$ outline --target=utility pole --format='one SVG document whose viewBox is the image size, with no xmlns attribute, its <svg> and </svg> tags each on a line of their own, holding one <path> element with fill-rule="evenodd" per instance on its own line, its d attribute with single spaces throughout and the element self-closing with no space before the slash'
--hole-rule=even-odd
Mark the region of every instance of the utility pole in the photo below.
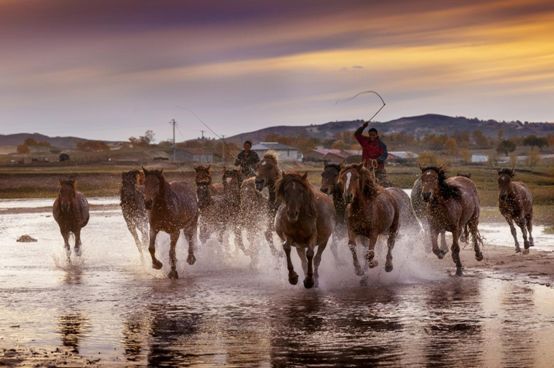
<svg viewBox="0 0 554 368">
<path fill-rule="evenodd" d="M 201 130 L 201 139 L 204 140 L 204 134 L 205 130 Z"/>
<path fill-rule="evenodd" d="M 177 161 L 176 160 L 176 148 L 175 131 L 176 123 L 175 119 L 173 119 L 169 122 L 172 126 L 173 132 L 173 162 Z"/>
</svg>

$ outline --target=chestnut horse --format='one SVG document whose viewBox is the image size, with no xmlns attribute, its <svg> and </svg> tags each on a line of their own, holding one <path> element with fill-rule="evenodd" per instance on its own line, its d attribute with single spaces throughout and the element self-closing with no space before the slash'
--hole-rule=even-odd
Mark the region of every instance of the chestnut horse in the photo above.
<svg viewBox="0 0 554 368">
<path fill-rule="evenodd" d="M 81 256 L 81 229 L 86 226 L 89 220 L 89 208 L 88 201 L 82 193 L 76 190 L 75 179 L 60 180 L 60 188 L 58 196 L 53 205 L 53 216 L 59 226 L 61 234 L 63 238 L 68 261 L 70 261 L 70 246 L 68 241 L 70 233 L 74 234 L 75 240 L 74 251 L 76 256 Z"/>
<path fill-rule="evenodd" d="M 399 227 L 401 206 L 398 200 L 398 194 L 383 187 L 377 183 L 371 172 L 360 163 L 346 166 L 340 172 L 339 182 L 344 189 L 344 198 L 348 205 L 346 213 L 348 228 L 348 244 L 352 254 L 355 273 L 359 276 L 363 276 L 364 272 L 359 263 L 356 251 L 356 238 L 361 237 L 368 239 L 366 259 L 367 264 L 371 269 L 379 264 L 375 259 L 375 246 L 379 235 L 388 235 L 387 244 L 388 249 L 386 259 L 385 270 L 390 273 L 393 269 L 392 254 Z"/>
<path fill-rule="evenodd" d="M 194 253 L 197 233 L 198 207 L 196 196 L 193 189 L 186 182 L 167 182 L 163 174 L 163 170 L 148 170 L 143 168 L 145 179 L 145 205 L 149 212 L 150 235 L 149 250 L 152 260 L 152 268 L 161 269 L 163 264 L 155 257 L 155 243 L 158 232 L 163 231 L 170 235 L 170 247 L 169 254 L 171 265 L 171 270 L 167 277 L 174 279 L 179 278 L 176 269 L 176 245 L 182 228 L 188 243 L 188 251 L 187 264 L 192 265 L 196 260 Z"/>
<path fill-rule="evenodd" d="M 200 165 L 195 167 L 194 167 L 196 174 L 196 182 L 199 183 L 205 184 L 208 186 L 211 195 L 222 195 L 224 188 L 222 183 L 212 183 L 212 179 L 210 169 L 211 165 L 204 166 Z"/>
<path fill-rule="evenodd" d="M 289 174 L 283 174 L 277 183 L 277 196 L 281 203 L 277 211 L 275 219 L 275 230 L 283 242 L 283 248 L 287 258 L 288 277 L 290 284 L 296 284 L 298 280 L 298 275 L 294 270 L 290 255 L 292 246 L 296 247 L 297 252 L 301 260 L 305 275 L 304 284 L 305 288 L 318 287 L 318 270 L 321 260 L 321 256 L 334 229 L 335 223 L 335 212 L 333 204 L 329 197 L 312 187 L 307 178 L 307 172 L 303 175 L 293 173 Z M 314 252 L 317 245 L 317 253 Z"/>
<path fill-rule="evenodd" d="M 267 186 L 269 193 L 269 197 L 267 203 L 267 209 L 269 216 L 268 224 L 264 234 L 272 252 L 275 256 L 277 254 L 277 250 L 274 245 L 273 240 L 273 229 L 275 216 L 278 206 L 276 192 L 276 184 L 282 175 L 278 162 L 276 153 L 272 152 L 266 152 L 261 161 L 257 164 L 255 181 L 256 189 L 261 192 Z"/>
<path fill-rule="evenodd" d="M 521 252 L 520 246 L 517 237 L 517 233 L 513 223 L 520 227 L 524 241 L 524 254 L 529 253 L 529 248 L 535 244 L 532 235 L 533 203 L 532 195 L 529 189 L 524 183 L 517 181 L 511 181 L 515 175 L 514 169 L 499 169 L 498 174 L 499 198 L 499 210 L 509 224 L 512 235 L 514 239 L 516 252 Z M 527 239 L 527 230 L 529 235 L 529 239 Z"/>
<path fill-rule="evenodd" d="M 458 176 L 447 178 L 444 170 L 439 167 L 431 166 L 429 167 L 421 168 L 422 196 L 427 205 L 427 216 L 429 224 L 432 249 L 439 259 L 443 258 L 445 254 L 437 245 L 437 235 L 444 231 L 451 232 L 453 240 L 451 248 L 452 258 L 456 265 L 456 276 L 463 275 L 460 257 L 459 239 L 465 229 L 471 233 L 476 260 L 481 261 L 483 257 L 480 247 L 482 243 L 478 228 L 480 209 L 479 199 L 476 187 L 472 180 L 466 177 Z"/>
<path fill-rule="evenodd" d="M 122 173 L 122 182 L 120 192 L 120 204 L 123 216 L 126 222 L 128 228 L 134 240 L 141 257 L 141 262 L 143 259 L 143 248 L 147 247 L 148 239 L 148 216 L 145 205 L 143 189 L 144 179 L 144 174 L 138 170 L 132 170 L 127 172 Z M 141 234 L 140 238 L 138 233 Z"/>
</svg>

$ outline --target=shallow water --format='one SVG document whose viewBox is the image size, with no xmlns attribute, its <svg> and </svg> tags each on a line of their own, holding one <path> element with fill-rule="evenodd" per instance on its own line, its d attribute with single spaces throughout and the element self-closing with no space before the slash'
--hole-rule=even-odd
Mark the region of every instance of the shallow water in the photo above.
<svg viewBox="0 0 554 368">
<path fill-rule="evenodd" d="M 1 252 L 0 277 L 0 349 L 19 345 L 52 349 L 64 349 L 111 364 L 172 366 L 181 365 L 278 366 L 327 365 L 438 366 L 550 366 L 554 358 L 554 288 L 495 279 L 482 273 L 468 272 L 464 278 L 453 278 L 429 267 L 424 254 L 419 255 L 413 236 L 401 239 L 395 249 L 395 270 L 388 275 L 382 270 L 384 263 L 369 273 L 369 286 L 362 288 L 353 273 L 348 251 L 340 249 L 345 265 L 337 266 L 329 250 L 324 253 L 319 290 L 309 290 L 288 284 L 283 260 L 277 263 L 264 249 L 262 262 L 256 270 L 250 269 L 248 259 L 229 247 L 223 250 L 213 241 L 199 248 L 195 266 L 185 265 L 186 246 L 181 239 L 178 248 L 180 280 L 167 281 L 167 235 L 160 236 L 158 253 L 164 262 L 164 269 L 159 272 L 141 266 L 138 254 L 119 211 L 92 211 L 90 224 L 83 230 L 84 255 L 67 265 L 57 226 L 49 213 L 0 215 Z M 38 239 L 38 243 L 16 243 L 15 239 L 25 232 Z"/>
</svg>

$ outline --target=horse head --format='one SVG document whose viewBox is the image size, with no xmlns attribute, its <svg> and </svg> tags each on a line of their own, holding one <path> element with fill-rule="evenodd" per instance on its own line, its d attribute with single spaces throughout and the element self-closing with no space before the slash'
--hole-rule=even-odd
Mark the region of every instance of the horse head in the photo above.
<svg viewBox="0 0 554 368">
<path fill-rule="evenodd" d="M 280 175 L 277 158 L 276 154 L 268 152 L 264 156 L 262 160 L 257 164 L 256 171 L 256 180 L 255 178 L 256 189 L 260 191 L 267 186 L 274 185 Z"/>
<path fill-rule="evenodd" d="M 165 179 L 163 175 L 163 169 L 159 170 L 148 170 L 143 167 L 144 177 L 144 186 L 145 206 L 148 210 L 152 209 L 154 200 L 158 197 L 163 194 L 165 183 Z"/>
<path fill-rule="evenodd" d="M 200 165 L 195 167 L 194 167 L 196 174 L 195 181 L 197 186 L 206 185 L 206 186 L 211 184 L 212 180 L 211 174 L 210 171 L 210 165 L 204 166 Z"/>
<path fill-rule="evenodd" d="M 508 195 L 508 191 L 513 178 L 515 176 L 515 172 L 514 169 L 510 169 L 504 168 L 498 170 L 498 184 L 500 192 L 499 195 L 500 199 L 506 199 Z"/>
<path fill-rule="evenodd" d="M 76 196 L 76 185 L 75 187 L 76 181 L 72 177 L 68 179 L 60 179 L 59 181 L 60 183 L 59 198 L 61 209 L 65 212 L 69 211 L 74 200 Z"/>
<path fill-rule="evenodd" d="M 346 203 L 351 203 L 354 198 L 358 197 L 361 193 L 362 188 L 361 183 L 361 175 L 360 171 L 364 165 L 360 163 L 361 164 L 353 164 L 343 167 L 339 174 L 338 185 L 343 188 L 343 197 Z"/>
<path fill-rule="evenodd" d="M 307 172 L 303 174 L 293 173 L 284 173 L 277 183 L 277 197 L 286 205 L 286 215 L 289 222 L 294 223 L 299 220 L 301 209 L 304 207 L 308 208 L 308 216 L 315 216 L 314 197 L 310 185 L 307 179 L 308 175 Z"/>
<path fill-rule="evenodd" d="M 122 179 L 122 190 L 126 192 L 133 193 L 137 188 L 137 186 L 144 184 L 144 175 L 141 171 L 137 170 L 133 170 L 121 173 Z"/>
<path fill-rule="evenodd" d="M 233 191 L 240 192 L 240 188 L 243 180 L 240 170 L 236 169 L 230 169 L 224 168 L 223 176 L 222 177 L 222 181 L 224 188 L 225 192 L 229 191 Z"/>
<path fill-rule="evenodd" d="M 434 166 L 429 166 L 427 167 L 421 167 L 422 196 L 424 201 L 428 202 L 432 200 L 433 196 L 437 196 L 440 191 L 441 184 L 443 184 L 446 179 L 446 174 L 443 168 Z"/>
<path fill-rule="evenodd" d="M 323 171 L 321 175 L 321 184 L 320 188 L 321 192 L 328 194 L 332 194 L 335 190 L 338 185 L 338 180 L 340 172 L 342 168 L 342 164 L 329 163 L 325 163 Z"/>
</svg>

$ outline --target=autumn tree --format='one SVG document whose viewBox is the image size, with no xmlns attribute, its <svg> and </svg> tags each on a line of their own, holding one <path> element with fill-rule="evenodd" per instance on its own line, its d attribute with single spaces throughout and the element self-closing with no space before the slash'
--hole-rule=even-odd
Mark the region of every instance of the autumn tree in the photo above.
<svg viewBox="0 0 554 368">
<path fill-rule="evenodd" d="M 537 147 L 541 149 L 549 145 L 548 139 L 543 137 L 538 137 L 534 135 L 529 135 L 523 139 L 522 144 L 526 146 Z"/>
<path fill-rule="evenodd" d="M 497 153 L 502 153 L 507 156 L 509 153 L 514 152 L 516 148 L 516 144 L 513 141 L 509 140 L 502 140 L 498 145 L 496 149 Z"/>
<path fill-rule="evenodd" d="M 89 152 L 93 152 L 106 151 L 110 149 L 108 145 L 104 142 L 100 141 L 88 140 L 86 141 L 82 141 L 78 143 L 77 144 L 76 148 L 81 151 Z"/>
<path fill-rule="evenodd" d="M 534 167 L 538 165 L 540 162 L 541 158 L 540 151 L 538 147 L 533 147 L 529 150 L 528 155 L 528 164 L 530 167 Z"/>
</svg>

